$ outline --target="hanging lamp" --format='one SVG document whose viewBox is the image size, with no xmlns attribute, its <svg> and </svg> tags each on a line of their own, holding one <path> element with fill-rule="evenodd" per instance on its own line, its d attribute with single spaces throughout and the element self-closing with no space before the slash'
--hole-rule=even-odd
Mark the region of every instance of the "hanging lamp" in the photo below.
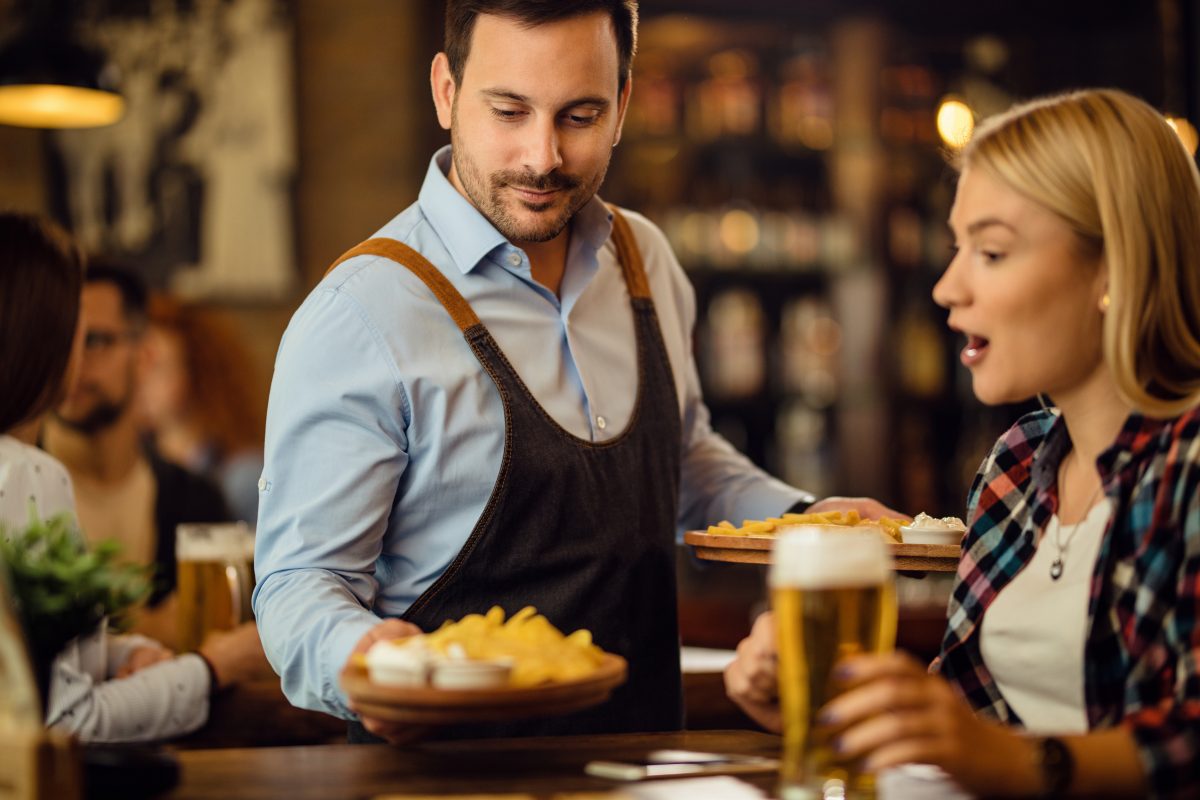
<svg viewBox="0 0 1200 800">
<path fill-rule="evenodd" d="M 120 120 L 126 104 L 117 89 L 117 71 L 98 50 L 84 46 L 73 37 L 73 25 L 69 2 L 36 0 L 29 4 L 25 29 L 0 46 L 0 124 L 41 128 L 82 128 L 108 125 Z"/>
</svg>

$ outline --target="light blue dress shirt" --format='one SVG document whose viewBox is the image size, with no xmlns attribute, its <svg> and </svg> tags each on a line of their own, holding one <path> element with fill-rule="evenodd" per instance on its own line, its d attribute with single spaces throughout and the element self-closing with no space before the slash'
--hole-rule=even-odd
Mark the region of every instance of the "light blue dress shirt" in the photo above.
<svg viewBox="0 0 1200 800">
<path fill-rule="evenodd" d="M 499 394 L 450 317 L 426 286 L 408 270 L 386 259 L 360 255 L 341 264 L 321 281 L 295 313 L 280 344 L 270 396 L 257 533 L 255 609 L 264 648 L 293 704 L 352 718 L 337 678 L 356 642 L 383 617 L 400 615 L 448 567 L 471 533 L 499 474 L 504 440 L 503 408 Z M 612 216 L 597 197 L 575 215 L 560 298 L 533 280 L 527 255 L 504 238 L 449 182 L 450 148 L 435 153 L 417 201 L 374 235 L 399 240 L 425 255 L 466 298 L 545 411 L 571 434 L 599 443 L 619 435 L 631 417 L 637 390 L 635 335 L 629 297 L 610 237 Z M 807 496 L 761 472 L 711 429 L 691 352 L 695 307 L 693 291 L 661 232 L 642 216 L 627 212 L 643 259 L 673 372 L 683 423 L 680 528 L 780 513 Z"/>
</svg>

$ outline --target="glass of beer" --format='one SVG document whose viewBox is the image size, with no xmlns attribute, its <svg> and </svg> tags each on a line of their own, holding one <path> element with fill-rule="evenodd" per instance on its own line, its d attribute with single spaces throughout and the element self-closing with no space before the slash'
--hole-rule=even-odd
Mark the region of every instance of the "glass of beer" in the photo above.
<svg viewBox="0 0 1200 800">
<path fill-rule="evenodd" d="M 780 796 L 783 800 L 810 800 L 816 798 L 874 798 L 874 777 L 858 773 L 852 765 L 838 761 L 829 743 L 813 730 L 816 713 L 837 693 L 832 672 L 839 659 L 858 654 L 887 652 L 894 647 L 897 613 L 890 552 L 879 533 L 871 531 L 837 530 L 811 526 L 783 533 L 775 542 L 769 578 L 777 630 L 779 691 L 784 733 Z"/>
<path fill-rule="evenodd" d="M 179 648 L 184 651 L 197 649 L 211 631 L 227 630 L 252 619 L 251 595 L 254 585 L 253 569 L 254 534 L 247 524 L 240 523 L 188 523 L 177 526 L 176 536 Z"/>
</svg>

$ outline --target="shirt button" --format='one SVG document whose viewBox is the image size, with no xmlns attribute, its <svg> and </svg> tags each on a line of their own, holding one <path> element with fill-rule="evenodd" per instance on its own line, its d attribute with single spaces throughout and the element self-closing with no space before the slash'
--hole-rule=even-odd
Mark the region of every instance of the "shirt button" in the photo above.
<svg viewBox="0 0 1200 800">
<path fill-rule="evenodd" d="M 601 430 L 605 430 L 607 426 L 607 420 L 602 416 L 597 416 L 596 421 L 597 428 Z"/>
<path fill-rule="evenodd" d="M 522 262 L 522 258 L 520 254 L 513 252 L 515 253 L 511 253 L 507 256 L 507 260 L 511 267 L 515 267 L 520 266 Z"/>
</svg>

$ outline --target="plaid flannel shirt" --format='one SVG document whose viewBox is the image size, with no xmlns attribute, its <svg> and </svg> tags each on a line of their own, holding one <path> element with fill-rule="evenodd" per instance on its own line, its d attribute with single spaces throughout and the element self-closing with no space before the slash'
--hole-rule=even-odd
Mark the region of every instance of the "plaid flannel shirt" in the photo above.
<svg viewBox="0 0 1200 800">
<path fill-rule="evenodd" d="M 1151 420 L 1134 413 L 1128 418 L 1116 440 L 1096 461 L 1106 495 L 1114 508 L 1094 567 L 1088 610 L 1084 684 L 1089 730 L 1123 726 L 1134 736 L 1153 797 L 1200 797 L 1200 618 L 1200 408 L 1173 420 Z M 950 680 L 980 713 L 1017 726 L 1022 722 L 1005 702 L 982 658 L 978 632 L 982 616 L 994 598 L 1032 558 L 1040 532 L 1057 509 L 1057 469 L 1070 446 L 1065 425 L 1055 412 L 1041 411 L 1024 416 L 998 442 L 981 467 L 968 498 L 969 526 L 948 611 L 948 626 L 941 652 L 930 668 Z"/>
</svg>

